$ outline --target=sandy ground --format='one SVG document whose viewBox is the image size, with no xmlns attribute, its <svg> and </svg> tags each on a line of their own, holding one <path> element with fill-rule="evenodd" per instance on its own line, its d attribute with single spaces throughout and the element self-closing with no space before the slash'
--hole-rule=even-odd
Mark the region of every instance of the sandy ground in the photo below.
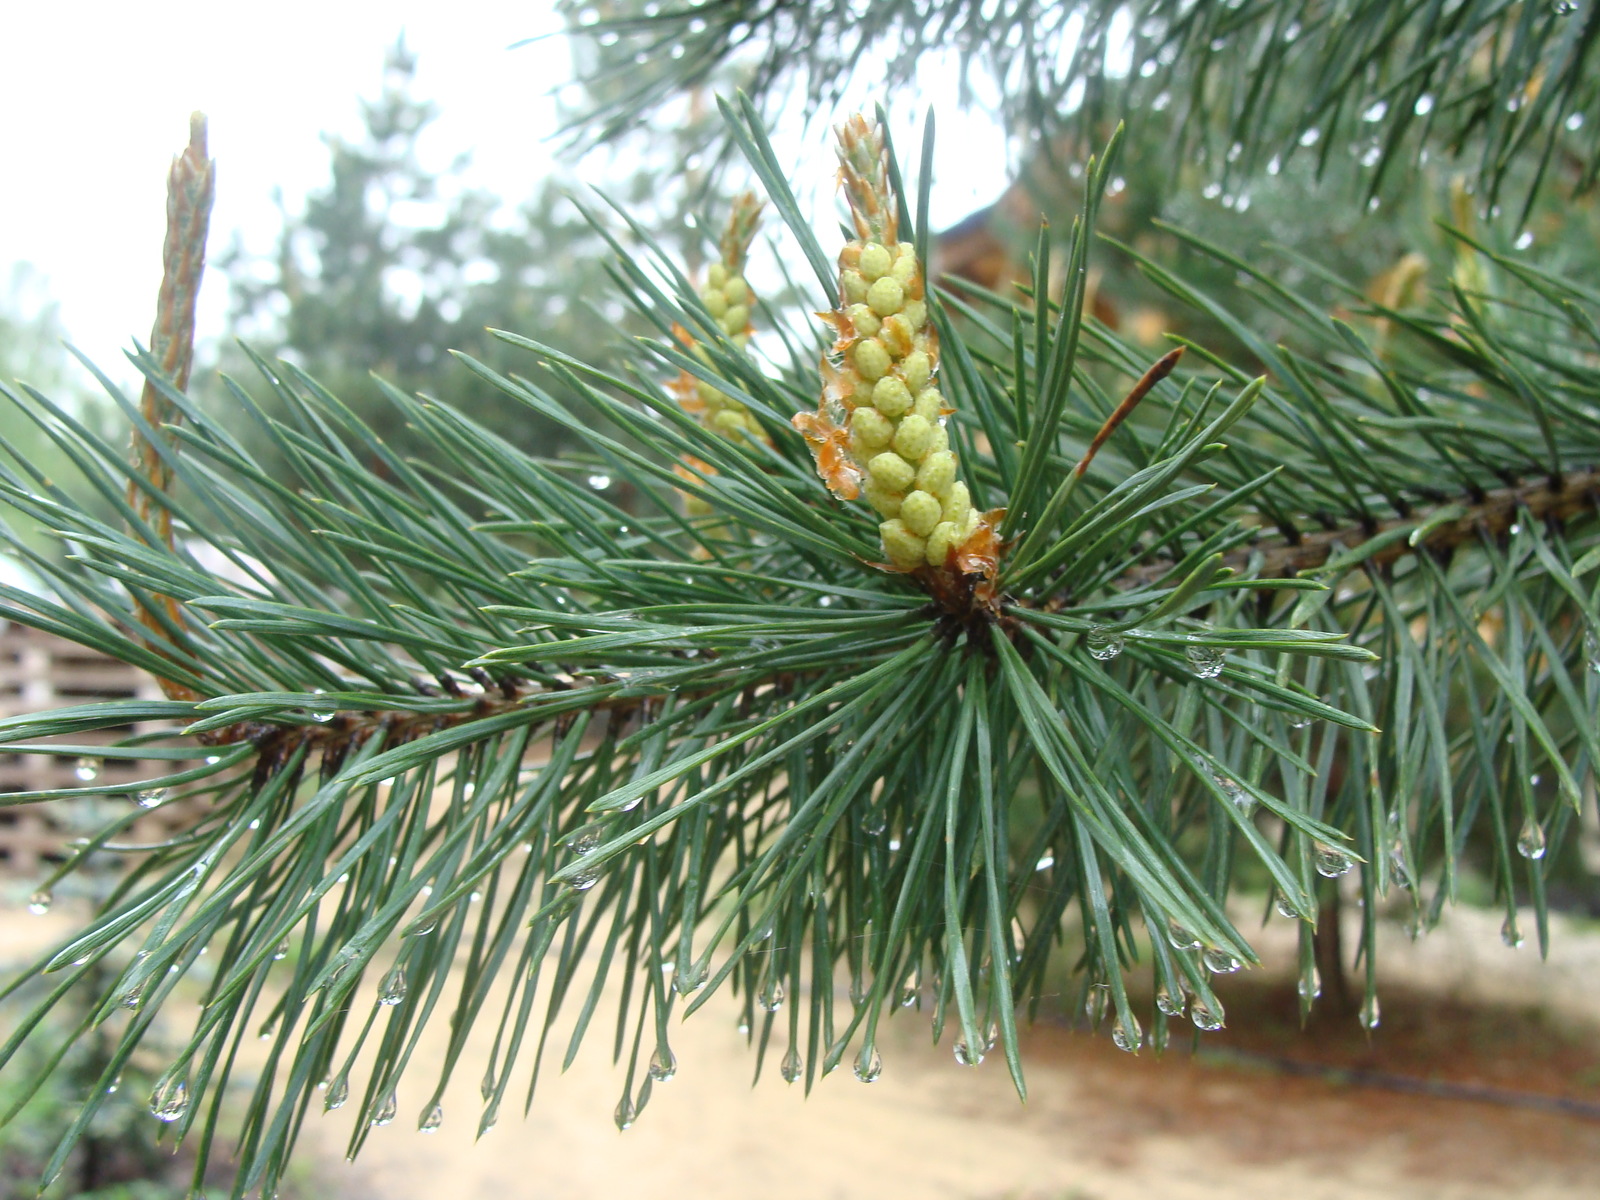
<svg viewBox="0 0 1600 1200">
<path fill-rule="evenodd" d="M 1290 986 L 1272 969 L 1274 936 L 1264 938 L 1269 970 L 1224 981 L 1231 1030 L 1163 1057 L 1123 1055 L 1103 1037 L 1049 1023 L 1025 1035 L 1029 1099 L 1020 1103 L 998 1054 L 976 1070 L 959 1067 L 946 1047 L 929 1046 L 926 1015 L 898 1012 L 882 1038 L 885 1069 L 879 1082 L 863 1086 L 844 1068 L 821 1082 L 809 1098 L 777 1077 L 775 1056 L 752 1088 L 753 1056 L 735 1027 L 734 1007 L 710 1005 L 673 1035 L 680 1069 L 627 1133 L 611 1123 L 622 1080 L 607 1059 L 608 1030 L 597 1029 L 570 1073 L 547 1073 L 527 1119 L 509 1102 L 498 1127 L 476 1144 L 477 1084 L 492 1028 L 471 1044 L 445 1101 L 443 1128 L 426 1136 L 414 1128 L 447 1034 L 441 1020 L 425 1037 L 401 1096 L 401 1119 L 373 1133 L 356 1164 L 342 1159 L 354 1114 L 349 1108 L 309 1122 L 300 1150 L 317 1162 L 311 1195 L 346 1200 L 597 1200 L 636 1191 L 701 1200 L 862 1200 L 901 1196 L 1002 1200 L 1210 1200 L 1223 1197 L 1386 1198 L 1592 1200 L 1600 1190 L 1600 937 L 1559 923 L 1550 961 L 1500 945 L 1498 916 L 1457 910 L 1444 927 L 1414 946 L 1395 930 L 1384 950 L 1384 1023 L 1370 1040 L 1350 1021 L 1295 1029 Z M 1392 1091 L 1274 1069 L 1278 1058 L 1567 1097 L 1589 1107 L 1589 1115 Z M 0 919 L 0 962 L 11 962 L 54 921 Z"/>
</svg>

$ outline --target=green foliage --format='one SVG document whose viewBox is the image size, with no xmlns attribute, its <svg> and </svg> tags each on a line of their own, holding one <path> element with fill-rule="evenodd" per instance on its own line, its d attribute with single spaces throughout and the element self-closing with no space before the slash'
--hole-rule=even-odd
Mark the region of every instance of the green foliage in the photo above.
<svg viewBox="0 0 1600 1200">
<path fill-rule="evenodd" d="M 978 507 L 1007 509 L 993 570 L 883 570 L 875 514 L 830 492 L 790 418 L 816 407 L 823 339 L 761 307 L 776 350 L 754 356 L 722 330 L 671 246 L 595 217 L 610 282 L 649 337 L 607 366 L 531 333 L 498 333 L 495 354 L 461 355 L 464 373 L 517 419 L 379 384 L 392 417 L 370 421 L 306 370 L 256 357 L 257 380 L 226 384 L 251 433 L 234 431 L 143 365 L 184 423 L 155 431 L 113 387 L 113 399 L 171 463 L 179 488 L 152 497 L 183 535 L 169 548 L 132 514 L 121 451 L 57 410 L 44 423 L 123 520 L 97 519 L 22 466 L 0 474 L 7 501 L 82 549 L 52 571 L 58 602 L 7 594 L 9 615 L 153 669 L 179 699 L 70 708 L 0 724 L 9 751 L 78 754 L 44 740 L 168 716 L 205 747 L 155 768 L 142 793 L 207 802 L 190 832 L 142 851 L 92 922 L 24 974 L 95 995 L 86 1023 L 114 1039 L 102 1077 L 44 1173 L 54 1175 L 176 987 L 192 976 L 204 1006 L 153 1092 L 152 1108 L 206 1157 L 233 1120 L 224 1100 L 245 1031 L 267 1032 L 267 1061 L 237 1122 L 238 1195 L 274 1189 L 313 1106 L 356 1112 L 350 1150 L 402 1113 L 436 1126 L 444 1091 L 478 1022 L 495 1023 L 478 1129 L 575 1053 L 606 1005 L 617 1009 L 608 1040 L 628 1069 L 615 1120 L 626 1128 L 674 1070 L 673 1021 L 731 997 L 783 1078 L 809 1086 L 848 1059 L 859 1079 L 877 1078 L 879 1023 L 902 1006 L 920 1008 L 968 1064 L 998 1045 L 1020 1092 L 1025 1078 L 1016 1023 L 1073 971 L 1078 1009 L 1130 1051 L 1226 1019 L 1210 979 L 1256 960 L 1229 900 L 1265 881 L 1299 934 L 1304 1006 L 1317 997 L 1315 925 L 1341 885 L 1363 898 L 1363 1023 L 1378 1023 L 1376 921 L 1386 905 L 1426 928 L 1472 867 L 1489 875 L 1515 941 L 1520 902 L 1546 942 L 1546 874 L 1571 846 L 1600 754 L 1600 419 L 1600 294 L 1552 248 L 1535 260 L 1455 230 L 1429 283 L 1379 298 L 1294 249 L 1239 249 L 1188 230 L 1162 232 L 1182 253 L 1095 239 L 1122 153 L 1120 130 L 1083 170 L 1082 211 L 1061 244 L 1039 236 L 1032 296 L 930 293 L 952 441 Z M 836 308 L 835 242 L 814 234 L 751 100 L 724 107 L 727 128 L 783 221 L 779 255 L 807 309 Z M 1166 306 L 1219 335 L 1150 373 L 1150 349 L 1086 315 L 1093 268 L 1118 252 Z M 683 371 L 743 405 L 765 437 L 719 437 L 682 409 L 662 384 Z M 918 163 L 891 161 L 905 238 L 926 252 L 928 181 L 940 155 L 929 130 Z M 557 430 L 582 456 L 540 458 L 507 436 L 522 421 Z M 452 1030 L 443 1070 L 426 1080 L 409 1061 L 430 1019 Z M 1262 19 L 1263 6 L 1198 6 L 1189 22 Z M 399 421 L 428 449 L 409 457 L 379 431 Z M 0 1048 L 1 1066 L 30 1044 L 27 1023 Z M 1252 155 L 1275 135 L 1251 126 Z"/>
</svg>

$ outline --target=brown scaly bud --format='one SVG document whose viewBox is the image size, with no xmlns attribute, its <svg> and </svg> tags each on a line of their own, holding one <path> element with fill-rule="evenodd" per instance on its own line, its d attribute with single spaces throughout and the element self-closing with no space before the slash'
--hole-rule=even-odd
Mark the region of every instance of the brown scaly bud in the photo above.
<svg viewBox="0 0 1600 1200">
<path fill-rule="evenodd" d="M 999 514 L 974 511 L 944 425 L 950 410 L 937 386 L 938 338 L 928 321 L 924 269 L 911 243 L 898 241 L 898 202 L 889 182 L 888 157 L 881 129 L 858 114 L 837 129 L 840 184 L 846 195 L 858 237 L 841 250 L 838 306 L 833 312 L 820 314 L 839 336 L 822 364 L 823 390 L 817 413 L 800 413 L 792 421 L 811 445 L 819 474 L 840 499 L 865 498 L 883 519 L 879 528 L 884 552 L 892 568 L 906 572 L 928 567 L 960 573 L 993 574 L 997 550 L 993 528 Z"/>
</svg>

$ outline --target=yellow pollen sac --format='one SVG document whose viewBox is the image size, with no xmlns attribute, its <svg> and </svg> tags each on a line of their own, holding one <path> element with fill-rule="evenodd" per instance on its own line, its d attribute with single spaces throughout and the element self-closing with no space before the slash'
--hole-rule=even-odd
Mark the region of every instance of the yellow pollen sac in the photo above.
<svg viewBox="0 0 1600 1200">
<path fill-rule="evenodd" d="M 926 323 L 927 313 L 926 302 L 919 299 L 906 300 L 902 314 L 914 330 L 921 330 Z"/>
<path fill-rule="evenodd" d="M 936 389 L 927 388 L 918 392 L 913 408 L 915 412 L 931 422 L 936 422 L 940 417 L 944 406 L 943 397 Z"/>
<path fill-rule="evenodd" d="M 862 486 L 861 494 L 874 509 L 883 517 L 887 519 L 899 516 L 903 501 L 901 494 L 884 490 L 869 477 Z"/>
<path fill-rule="evenodd" d="M 746 419 L 744 413 L 730 409 L 725 409 L 714 416 L 711 423 L 713 429 L 720 434 L 730 437 L 746 429 Z"/>
<path fill-rule="evenodd" d="M 903 569 L 910 569 L 920 565 L 926 560 L 927 546 L 923 538 L 915 534 L 899 519 L 891 519 L 880 524 L 880 533 L 885 550 L 892 564 Z"/>
<path fill-rule="evenodd" d="M 723 294 L 731 304 L 747 304 L 749 299 L 749 290 L 748 285 L 742 277 L 735 276 L 727 280 L 722 287 Z"/>
<path fill-rule="evenodd" d="M 930 566 L 939 567 L 944 566 L 951 552 L 959 543 L 957 526 L 948 521 L 942 521 L 935 525 L 926 539 L 925 554 L 926 561 Z"/>
<path fill-rule="evenodd" d="M 972 511 L 969 491 L 965 483 L 958 480 L 952 484 L 942 506 L 942 519 L 950 522 L 959 529 L 965 524 L 967 517 Z"/>
<path fill-rule="evenodd" d="M 931 376 L 931 362 L 925 350 L 917 349 L 908 353 L 901 364 L 901 375 L 906 385 L 914 394 L 922 392 Z M 901 315 L 894 319 L 902 322 L 905 318 Z"/>
<path fill-rule="evenodd" d="M 903 286 L 907 285 L 917 273 L 917 263 L 914 246 L 910 243 L 901 242 L 897 247 L 897 252 L 890 274 Z"/>
<path fill-rule="evenodd" d="M 868 471 L 873 481 L 886 491 L 903 492 L 916 476 L 917 470 L 897 454 L 891 451 L 885 451 L 874 456 L 868 463 Z"/>
<path fill-rule="evenodd" d="M 920 537 L 927 537 L 941 520 L 942 512 L 940 502 L 929 493 L 919 490 L 914 490 L 905 497 L 899 513 L 900 518 L 907 528 Z"/>
<path fill-rule="evenodd" d="M 868 244 L 862 249 L 859 262 L 859 272 L 869 283 L 877 280 L 889 273 L 894 262 L 888 249 L 876 242 Z"/>
<path fill-rule="evenodd" d="M 729 276 L 726 266 L 720 262 L 714 262 L 708 269 L 707 276 L 710 287 L 719 290 L 727 283 Z"/>
<path fill-rule="evenodd" d="M 856 368 L 863 379 L 868 382 L 876 382 L 887 374 L 891 365 L 890 355 L 882 342 L 868 337 L 856 345 L 853 356 Z"/>
<path fill-rule="evenodd" d="M 859 443 L 861 448 L 876 454 L 888 445 L 895 432 L 894 426 L 885 416 L 873 408 L 863 406 L 856 409 L 851 415 L 851 430 L 853 441 Z"/>
<path fill-rule="evenodd" d="M 721 317 L 719 322 L 724 331 L 731 335 L 741 332 L 749 322 L 749 308 L 741 303 L 729 307 Z"/>
<path fill-rule="evenodd" d="M 879 332 L 882 323 L 879 318 L 867 304 L 861 303 L 848 306 L 847 313 L 856 333 L 864 337 L 871 337 Z"/>
<path fill-rule="evenodd" d="M 904 304 L 904 291 L 902 285 L 892 277 L 886 275 L 873 283 L 868 290 L 867 303 L 874 313 L 881 317 L 888 317 L 899 312 Z"/>
<path fill-rule="evenodd" d="M 933 423 L 932 431 L 928 454 L 948 452 L 949 448 L 949 440 L 948 433 L 944 425 L 939 423 Z"/>
<path fill-rule="evenodd" d="M 846 303 L 864 303 L 868 292 L 869 283 L 859 271 L 847 270 L 841 273 L 841 289 Z"/>
<path fill-rule="evenodd" d="M 910 391 L 902 381 L 892 376 L 887 376 L 877 381 L 872 390 L 872 405 L 883 415 L 891 419 L 899 418 L 912 408 L 912 399 Z"/>
<path fill-rule="evenodd" d="M 919 463 L 927 456 L 933 442 L 934 426 L 922 416 L 912 413 L 902 419 L 893 437 L 893 450 L 909 462 Z"/>
<path fill-rule="evenodd" d="M 903 358 L 913 350 L 915 333 L 900 312 L 890 316 L 882 322 L 879 335 L 895 358 Z"/>
<path fill-rule="evenodd" d="M 707 288 L 702 295 L 702 301 L 708 312 L 715 318 L 720 319 L 729 307 L 728 301 L 720 290 Z"/>
<path fill-rule="evenodd" d="M 949 495 L 955 479 L 956 461 L 954 454 L 946 450 L 929 454 L 915 473 L 916 486 L 942 500 Z"/>
</svg>

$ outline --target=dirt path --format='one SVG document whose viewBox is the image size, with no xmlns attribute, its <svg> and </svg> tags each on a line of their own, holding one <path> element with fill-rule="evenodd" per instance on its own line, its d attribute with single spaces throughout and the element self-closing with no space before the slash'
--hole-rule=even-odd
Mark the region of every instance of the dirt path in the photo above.
<svg viewBox="0 0 1600 1200">
<path fill-rule="evenodd" d="M 1600 1119 L 1465 1100 L 1412 1095 L 1278 1073 L 1253 1060 L 1222 1062 L 1181 1053 L 1132 1059 L 1088 1034 L 1041 1026 L 1027 1037 L 1028 1101 L 1020 1105 L 998 1056 L 975 1071 L 956 1066 L 948 1050 L 926 1045 L 926 1017 L 901 1015 L 884 1041 L 884 1077 L 868 1087 L 839 1070 L 806 1099 L 771 1072 L 752 1090 L 748 1085 L 753 1062 L 729 1010 L 702 1013 L 676 1031 L 679 1077 L 657 1091 L 635 1128 L 619 1134 L 609 1120 L 621 1088 L 597 1038 L 566 1076 L 548 1076 L 526 1121 L 509 1111 L 482 1143 L 472 1144 L 479 1110 L 474 1070 L 466 1069 L 446 1100 L 443 1129 L 419 1135 L 404 1118 L 423 1100 L 421 1081 L 402 1097 L 402 1119 L 373 1135 L 357 1164 L 332 1163 L 348 1133 L 346 1114 L 309 1124 L 309 1140 L 331 1159 L 322 1181 L 351 1200 L 438 1200 L 442 1197 L 591 1200 L 636 1192 L 701 1200 L 858 1200 L 905 1196 L 981 1200 L 1220 1200 L 1225 1197 L 1490 1199 L 1511 1196 L 1551 1200 L 1600 1196 Z M 1600 1104 L 1600 1040 L 1574 1022 L 1600 1017 L 1600 937 L 1560 928 L 1551 963 L 1500 946 L 1497 918 L 1462 912 L 1415 948 L 1400 937 L 1386 951 L 1385 1021 L 1370 1044 L 1352 1022 L 1303 1037 L 1281 1025 L 1203 1045 L 1564 1096 Z M 1284 986 L 1233 980 L 1224 993 L 1236 1030 L 1285 1000 Z"/>
</svg>

